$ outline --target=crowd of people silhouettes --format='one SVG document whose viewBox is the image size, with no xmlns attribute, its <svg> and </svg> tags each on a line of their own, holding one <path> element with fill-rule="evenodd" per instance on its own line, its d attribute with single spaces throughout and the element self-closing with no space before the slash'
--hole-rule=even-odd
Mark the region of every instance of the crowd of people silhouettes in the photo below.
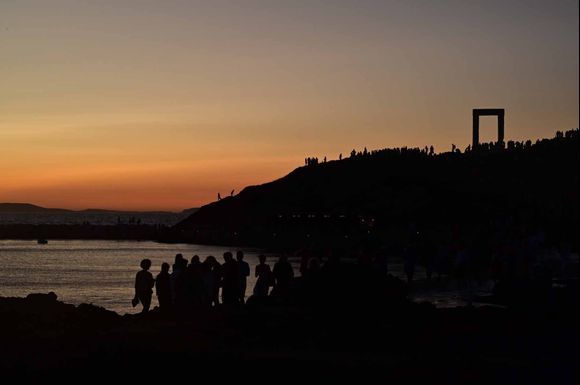
<svg viewBox="0 0 580 385">
<path fill-rule="evenodd" d="M 578 261 L 578 247 L 566 226 L 558 221 L 547 222 L 543 216 L 516 202 L 499 206 L 502 210 L 496 210 L 491 202 L 482 202 L 477 208 L 482 215 L 481 220 L 474 221 L 466 228 L 455 223 L 423 221 L 423 225 L 415 225 L 409 220 L 396 224 L 397 237 L 381 240 L 382 249 L 368 249 L 358 254 L 350 250 L 334 250 L 329 253 L 314 251 L 303 251 L 297 256 L 300 261 L 300 283 L 318 281 L 314 277 L 326 276 L 327 282 L 337 283 L 333 291 L 338 293 L 340 286 L 359 287 L 366 285 L 366 275 L 353 284 L 354 271 L 372 271 L 380 280 L 387 276 L 389 258 L 400 260 L 402 274 L 410 284 L 415 280 L 418 265 L 424 269 L 426 281 L 430 282 L 434 276 L 452 279 L 457 285 L 469 286 L 472 282 L 492 281 L 497 292 L 526 291 L 530 284 L 545 284 L 548 288 L 553 278 L 567 271 L 566 266 Z M 252 273 L 242 251 L 238 251 L 235 256 L 229 252 L 224 253 L 222 264 L 210 255 L 203 261 L 196 255 L 189 261 L 177 253 L 171 272 L 169 264 L 163 263 L 159 274 L 154 279 L 150 272 L 151 261 L 146 259 L 141 262 L 141 269 L 136 277 L 133 304 L 142 303 L 144 312 L 149 311 L 154 288 L 161 308 L 185 311 L 198 307 L 214 307 L 220 304 L 232 305 L 245 303 L 248 276 Z M 536 141 L 479 144 L 476 149 L 469 147 L 462 153 L 454 144 L 452 153 L 439 154 L 433 159 L 452 160 L 460 156 L 475 162 L 486 158 L 489 152 L 501 151 L 512 158 L 525 155 L 533 161 L 534 154 L 544 150 L 553 152 L 561 150 L 560 143 L 572 143 L 580 134 L 576 129 L 565 132 L 557 132 L 555 138 Z M 266 262 L 266 257 L 261 255 L 254 271 L 256 283 L 252 293 L 257 298 L 286 295 L 295 288 L 294 271 L 286 256 L 282 256 L 272 269 Z M 352 151 L 351 158 L 374 156 L 423 158 L 434 156 L 434 147 L 400 148 L 371 151 Z M 338 269 L 341 253 L 351 261 L 358 261 L 357 268 Z M 318 158 L 305 158 L 305 165 L 318 165 Z M 477 167 L 474 167 L 473 177 L 478 178 Z M 331 278 L 328 272 L 333 272 L 338 279 Z M 320 289 L 320 284 L 308 286 Z"/>
<path fill-rule="evenodd" d="M 535 145 L 540 145 L 544 142 L 549 141 L 548 139 L 538 140 L 534 142 L 530 140 L 524 141 L 517 141 L 511 140 L 506 143 L 500 142 L 479 143 L 475 149 L 469 144 L 463 151 L 455 144 L 451 145 L 451 154 L 466 154 L 472 152 L 486 152 L 502 150 L 514 151 L 515 150 L 529 149 Z M 417 154 L 431 156 L 436 156 L 434 145 L 430 145 L 423 148 L 415 147 L 406 147 L 386 148 L 374 150 L 368 150 L 365 146 L 362 151 L 353 149 L 350 153 L 350 157 L 344 158 L 341 152 L 338 157 L 338 160 L 344 160 L 368 157 L 370 156 L 393 155 L 402 155 Z M 556 132 L 556 139 L 568 139 L 578 137 L 579 133 L 578 128 L 570 130 Z M 317 157 L 307 157 L 305 160 L 305 166 L 315 166 L 320 163 Z M 323 160 L 323 164 L 327 162 L 326 155 Z"/>
<path fill-rule="evenodd" d="M 395 279 L 390 274 L 388 263 L 399 263 L 408 283 L 413 283 L 418 265 L 424 270 L 426 283 L 449 285 L 452 281 L 455 289 L 493 284 L 496 292 L 510 293 L 530 289 L 531 285 L 545 285 L 548 290 L 553 278 L 568 270 L 565 264 L 577 262 L 578 256 L 573 245 L 549 239 L 541 226 L 517 223 L 507 218 L 479 228 L 477 232 L 467 237 L 453 230 L 449 232 L 425 233 L 411 224 L 401 242 L 389 249 L 361 250 L 347 253 L 343 250 L 299 250 L 295 256 L 299 264 L 300 280 L 297 285 L 293 268 L 286 255 L 281 255 L 271 270 L 265 255 L 259 255 L 254 271 L 256 281 L 252 293 L 255 301 L 267 298 L 287 298 L 299 294 L 310 300 L 316 298 L 331 302 L 333 297 L 345 300 L 351 295 L 360 302 L 379 294 L 375 286 L 388 279 Z M 154 288 L 161 311 L 173 309 L 179 314 L 190 313 L 196 309 L 215 307 L 219 305 L 241 305 L 246 302 L 247 280 L 251 272 L 241 250 L 235 256 L 230 252 L 223 253 L 223 264 L 210 255 L 202 263 L 196 254 L 189 261 L 180 254 L 176 255 L 171 274 L 169 263 L 162 263 L 160 272 L 154 279 L 150 272 L 151 262 L 148 258 L 141 261 L 141 270 L 136 274 L 134 306 L 140 302 L 143 306 L 143 312 L 149 311 Z"/>
<path fill-rule="evenodd" d="M 280 256 L 272 270 L 265 255 L 259 255 L 257 264 L 254 269 L 255 283 L 252 293 L 255 301 L 270 298 L 286 298 L 300 294 L 309 300 L 316 298 L 331 302 L 334 296 L 344 300 L 353 295 L 361 303 L 361 298 L 379 294 L 371 286 L 390 278 L 389 263 L 401 264 L 402 273 L 410 285 L 415 281 L 417 269 L 419 265 L 424 273 L 423 282 L 449 288 L 450 283 L 457 289 L 492 285 L 496 293 L 505 294 L 528 291 L 543 285 L 548 291 L 553 279 L 562 276 L 579 257 L 573 245 L 549 239 L 542 227 L 513 222 L 508 220 L 497 220 L 468 237 L 454 231 L 433 233 L 424 233 L 410 224 L 408 234 L 400 243 L 389 249 L 363 250 L 347 254 L 340 250 L 299 250 L 295 256 L 299 263 L 300 282 L 296 284 L 294 269 L 285 255 Z M 162 263 L 160 272 L 154 279 L 150 272 L 151 260 L 141 260 L 141 270 L 136 274 L 133 306 L 140 302 L 143 306 L 143 312 L 149 311 L 154 288 L 161 311 L 173 309 L 179 314 L 191 313 L 194 309 L 215 307 L 219 305 L 241 305 L 246 302 L 247 280 L 251 273 L 242 251 L 238 251 L 235 257 L 230 251 L 223 254 L 223 264 L 210 255 L 202 263 L 196 254 L 188 262 L 181 253 L 176 255 L 171 274 L 169 263 Z"/>
<path fill-rule="evenodd" d="M 161 264 L 161 271 L 154 279 L 149 270 L 151 266 L 151 260 L 143 259 L 140 264 L 141 270 L 137 273 L 135 281 L 135 295 L 132 302 L 133 306 L 142 303 L 142 312 L 149 312 L 154 288 L 161 311 L 172 309 L 182 313 L 201 307 L 214 307 L 220 304 L 229 305 L 244 304 L 247 290 L 247 279 L 250 275 L 250 266 L 244 259 L 244 251 L 237 251 L 235 258 L 231 252 L 224 252 L 223 257 L 223 263 L 218 262 L 214 256 L 207 256 L 202 263 L 198 255 L 194 255 L 189 262 L 182 254 L 176 254 L 171 273 L 169 264 L 165 262 Z M 266 262 L 266 256 L 260 255 L 258 264 L 255 268 L 256 283 L 252 293 L 256 297 L 267 297 L 271 287 L 273 292 L 282 293 L 286 292 L 294 275 L 293 268 L 285 256 L 281 256 L 272 269 Z"/>
</svg>

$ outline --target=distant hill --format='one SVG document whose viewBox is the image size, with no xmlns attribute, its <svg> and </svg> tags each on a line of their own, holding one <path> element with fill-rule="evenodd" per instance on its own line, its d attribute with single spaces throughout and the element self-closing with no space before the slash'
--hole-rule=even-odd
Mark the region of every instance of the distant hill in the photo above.
<svg viewBox="0 0 580 385">
<path fill-rule="evenodd" d="M 74 212 L 71 210 L 55 208 L 46 208 L 39 206 L 31 204 L 25 203 L 0 203 L 0 213 L 8 213 L 12 214 L 21 213 L 41 213 L 45 214 L 52 213 L 59 213 L 57 214 L 65 213 L 69 213 Z"/>
<path fill-rule="evenodd" d="M 378 228 L 397 230 L 414 223 L 432 229 L 454 226 L 466 229 L 483 221 L 527 215 L 558 221 L 574 228 L 578 227 L 578 201 L 579 149 L 578 130 L 573 130 L 552 139 L 523 143 L 509 142 L 506 149 L 490 148 L 462 153 L 446 153 L 435 155 L 419 149 L 387 149 L 311 166 L 299 167 L 284 177 L 269 183 L 245 188 L 238 195 L 205 205 L 174 227 L 185 239 L 192 242 L 261 244 L 274 236 L 280 242 L 285 235 L 291 238 L 308 237 L 314 234 L 331 240 L 357 233 L 366 234 Z"/>
<path fill-rule="evenodd" d="M 57 208 L 47 208 L 27 203 L 0 203 L 0 213 L 8 213 L 12 214 L 23 213 L 59 214 L 68 213 L 97 214 L 170 214 L 174 214 L 173 212 L 165 211 L 127 211 L 121 210 L 99 209 L 95 209 L 73 210 Z M 196 208 L 192 208 L 181 211 L 180 213 L 188 213 L 190 214 L 199 209 Z"/>
<path fill-rule="evenodd" d="M 104 209 L 84 209 L 86 210 L 72 211 L 76 213 L 93 214 L 123 214 L 127 215 L 132 214 L 176 214 L 175 212 L 165 211 L 124 211 Z"/>
<path fill-rule="evenodd" d="M 198 211 L 200 209 L 198 208 L 187 208 L 189 209 L 185 209 L 180 212 L 183 214 L 192 214 Z"/>
<path fill-rule="evenodd" d="M 23 203 L 0 203 L 0 226 L 22 225 L 26 224 L 31 225 L 65 225 L 82 224 L 101 225 L 134 224 L 172 226 L 195 211 L 196 209 L 188 209 L 181 212 L 153 211 L 121 211 L 102 209 L 88 209 L 76 211 L 56 208 L 47 208 L 31 204 Z M 68 235 L 62 234 L 63 238 Z"/>
</svg>

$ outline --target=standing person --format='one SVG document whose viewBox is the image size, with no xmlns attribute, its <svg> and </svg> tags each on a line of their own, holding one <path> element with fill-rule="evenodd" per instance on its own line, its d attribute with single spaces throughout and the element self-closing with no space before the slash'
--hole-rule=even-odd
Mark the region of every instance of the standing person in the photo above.
<svg viewBox="0 0 580 385">
<path fill-rule="evenodd" d="M 213 278 L 211 282 L 210 301 L 210 305 L 218 306 L 220 302 L 219 299 L 219 295 L 220 287 L 222 276 L 222 265 L 218 262 L 216 258 L 212 256 L 207 257 L 211 266 L 211 271 Z"/>
<path fill-rule="evenodd" d="M 232 252 L 225 252 L 223 255 L 224 259 L 224 263 L 222 266 L 222 304 L 234 304 L 239 303 L 240 276 L 238 264 L 233 258 Z"/>
<path fill-rule="evenodd" d="M 255 276 L 257 279 L 253 292 L 256 297 L 265 297 L 268 295 L 269 287 L 272 286 L 273 280 L 273 275 L 269 265 L 265 263 L 266 259 L 266 255 L 259 255 L 259 264 L 255 268 Z"/>
<path fill-rule="evenodd" d="M 240 285 L 239 300 L 240 303 L 243 304 L 245 303 L 245 296 L 247 285 L 247 278 L 250 274 L 250 267 L 248 263 L 243 260 L 244 256 L 244 252 L 240 250 L 236 252 L 236 257 L 238 265 Z"/>
<path fill-rule="evenodd" d="M 202 304 L 203 298 L 203 283 L 201 277 L 201 264 L 197 255 L 194 255 L 191 260 L 191 262 L 186 268 L 184 273 L 185 281 L 185 286 L 187 306 L 192 309 L 197 307 Z"/>
<path fill-rule="evenodd" d="M 213 265 L 211 261 L 212 256 L 207 256 L 200 266 L 200 276 L 202 284 L 203 292 L 202 290 L 203 300 L 203 305 L 207 307 L 211 307 L 213 302 L 214 285 L 215 285 L 214 275 L 212 271 Z"/>
<path fill-rule="evenodd" d="M 155 282 L 156 294 L 158 298 L 159 305 L 161 310 L 164 311 L 168 310 L 171 306 L 171 297 L 170 278 L 169 271 L 170 265 L 164 262 L 161 266 L 161 271 L 156 277 Z"/>
<path fill-rule="evenodd" d="M 140 301 L 143 306 L 142 313 L 148 312 L 150 307 L 152 296 L 152 289 L 154 285 L 154 280 L 152 274 L 148 271 L 151 266 L 151 260 L 147 259 L 143 259 L 140 264 L 141 270 L 136 274 L 135 285 L 135 296 L 132 302 L 133 306 L 136 306 Z"/>
<path fill-rule="evenodd" d="M 187 261 L 181 254 L 177 254 L 175 258 L 175 262 L 173 266 L 173 270 L 170 276 L 170 283 L 172 302 L 175 309 L 179 311 L 183 311 L 186 307 L 187 302 L 186 283 L 185 271 L 187 266 Z"/>
<path fill-rule="evenodd" d="M 275 281 L 275 285 L 274 289 L 277 295 L 285 295 L 288 291 L 290 287 L 291 282 L 294 276 L 294 272 L 292 266 L 288 261 L 286 255 L 280 255 L 278 262 L 275 263 L 273 270 L 273 274 Z"/>
<path fill-rule="evenodd" d="M 193 255 L 193 256 L 191 259 L 190 265 L 188 265 L 192 268 L 199 268 L 201 264 L 200 259 L 201 258 L 197 255 Z"/>
</svg>

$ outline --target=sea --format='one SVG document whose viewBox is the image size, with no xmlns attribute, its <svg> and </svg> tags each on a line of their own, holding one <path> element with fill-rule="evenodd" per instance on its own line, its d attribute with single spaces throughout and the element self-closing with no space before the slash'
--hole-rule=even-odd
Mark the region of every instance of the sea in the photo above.
<svg viewBox="0 0 580 385">
<path fill-rule="evenodd" d="M 222 263 L 224 252 L 242 250 L 245 254 L 245 259 L 250 265 L 252 273 L 248 280 L 246 296 L 250 296 L 255 283 L 253 273 L 260 254 L 265 254 L 271 267 L 276 262 L 278 255 L 259 249 L 187 244 L 166 244 L 149 241 L 66 240 L 49 240 L 48 244 L 39 244 L 35 241 L 25 240 L 0 240 L 0 297 L 24 297 L 31 293 L 42 293 L 55 292 L 59 300 L 77 305 L 83 303 L 87 303 L 103 307 L 121 314 L 139 312 L 140 308 L 133 308 L 131 302 L 134 292 L 134 284 L 135 274 L 140 270 L 139 264 L 142 259 L 149 258 L 152 262 L 151 272 L 155 277 L 164 261 L 172 264 L 175 254 L 182 253 L 189 261 L 193 255 L 199 255 L 202 261 L 206 256 L 213 255 Z M 427 289 L 415 290 L 411 295 L 415 301 L 428 301 L 439 307 L 450 307 L 464 305 L 475 295 L 483 295 L 489 293 L 491 287 L 487 282 L 479 286 L 461 290 L 451 287 L 447 289 Z M 402 261 L 389 263 L 389 273 L 404 278 Z M 298 276 L 299 260 L 290 255 L 289 260 Z M 424 272 L 419 269 L 416 273 L 416 278 L 419 282 L 425 277 Z M 157 306 L 157 300 L 154 295 L 152 307 Z"/>
</svg>

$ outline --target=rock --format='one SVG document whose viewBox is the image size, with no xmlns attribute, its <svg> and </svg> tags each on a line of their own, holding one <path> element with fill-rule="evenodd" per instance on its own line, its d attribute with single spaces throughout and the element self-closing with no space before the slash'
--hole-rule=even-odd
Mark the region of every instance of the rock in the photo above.
<svg viewBox="0 0 580 385">
<path fill-rule="evenodd" d="M 57 299 L 57 295 L 53 292 L 49 292 L 48 294 L 36 293 L 34 293 L 27 295 L 26 299 L 33 302 L 38 303 L 56 303 Z"/>
</svg>

